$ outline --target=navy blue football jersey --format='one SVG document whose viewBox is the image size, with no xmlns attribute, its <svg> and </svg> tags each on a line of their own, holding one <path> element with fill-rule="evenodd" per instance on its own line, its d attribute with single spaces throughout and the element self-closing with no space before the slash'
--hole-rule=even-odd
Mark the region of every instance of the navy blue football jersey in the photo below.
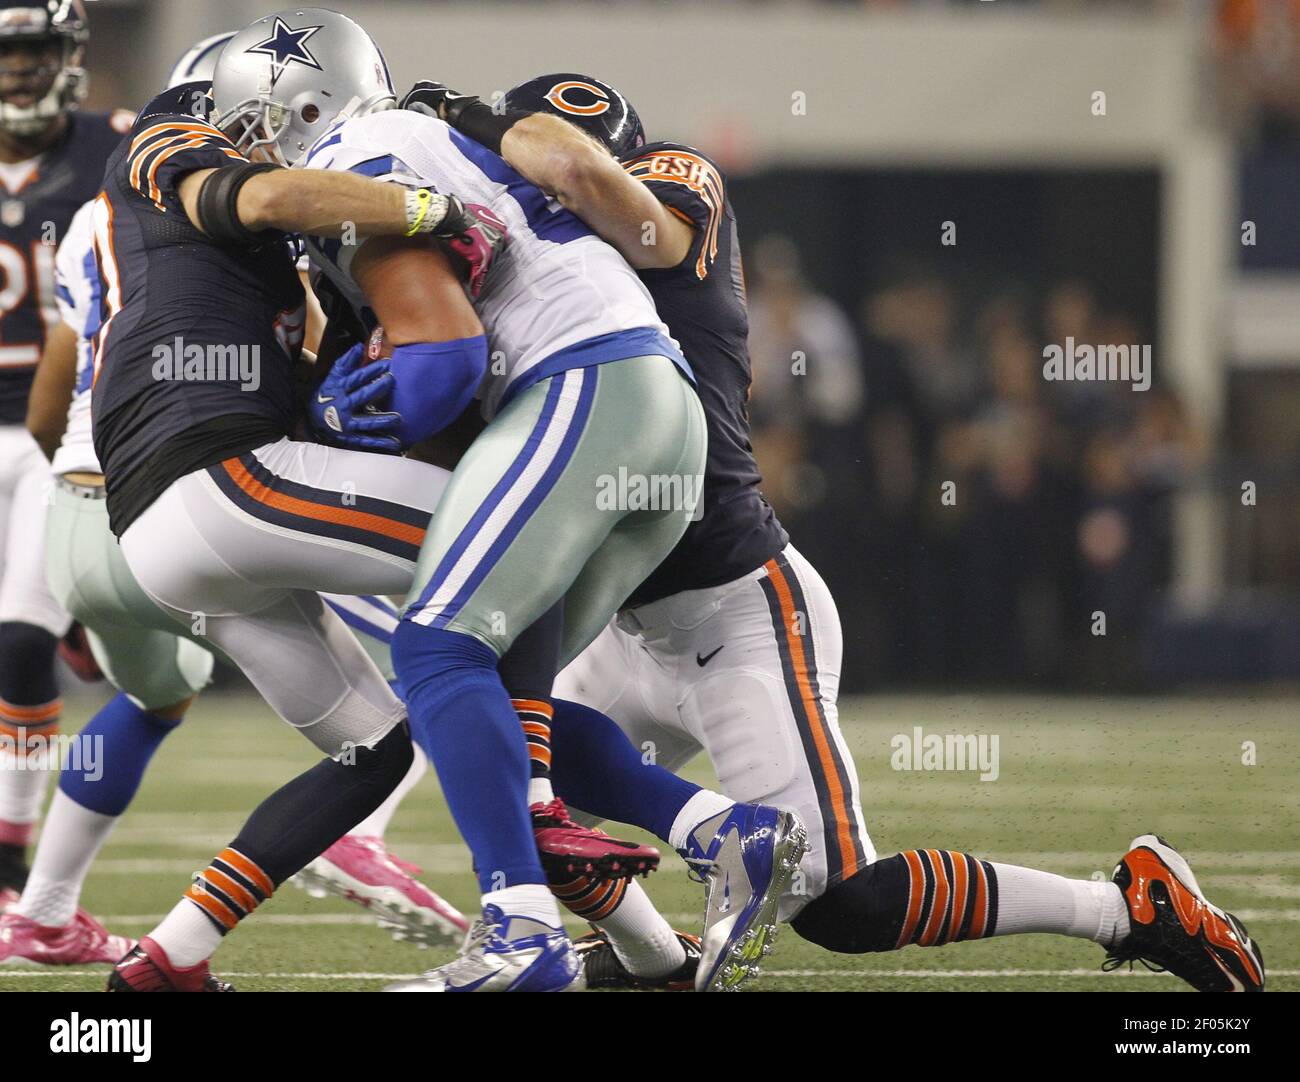
<svg viewBox="0 0 1300 1082">
<path fill-rule="evenodd" d="M 23 424 L 33 376 L 48 331 L 59 323 L 54 286 L 54 264 L 56 249 L 77 210 L 100 190 L 106 164 L 130 123 L 129 113 L 69 112 L 64 136 L 58 144 L 40 156 L 32 176 L 15 192 L 0 183 L 0 424 Z"/>
<path fill-rule="evenodd" d="M 238 166 L 246 161 L 227 138 L 202 117 L 178 111 L 177 92 L 171 90 L 146 107 L 110 161 L 94 213 L 95 251 L 102 283 L 101 327 L 96 340 L 92 410 L 95 449 L 105 473 L 110 525 L 118 537 L 176 478 L 291 434 L 296 416 L 292 367 L 300 351 L 305 317 L 304 296 L 289 241 L 282 233 L 267 231 L 256 247 L 219 246 L 189 222 L 178 195 L 179 182 L 193 170 Z"/>
<path fill-rule="evenodd" d="M 661 203 L 696 227 L 691 250 L 677 267 L 639 271 L 659 313 L 694 370 L 707 419 L 708 447 L 701 519 L 691 523 L 678 545 L 626 603 L 643 604 L 686 590 L 721 585 L 753 571 L 780 552 L 789 539 L 760 490 L 761 477 L 751 448 L 747 404 L 752 378 L 747 342 L 748 328 L 743 271 L 736 224 L 722 171 L 701 152 L 679 144 L 660 142 L 637 148 L 621 160 L 628 173 L 646 185 Z"/>
</svg>

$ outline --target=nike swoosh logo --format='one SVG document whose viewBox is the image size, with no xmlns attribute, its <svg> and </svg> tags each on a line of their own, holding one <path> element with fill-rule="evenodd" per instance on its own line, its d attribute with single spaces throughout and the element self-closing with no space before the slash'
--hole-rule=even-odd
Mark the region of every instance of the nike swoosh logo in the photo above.
<svg viewBox="0 0 1300 1082">
<path fill-rule="evenodd" d="M 703 667 L 724 648 L 725 644 L 720 646 L 710 653 L 702 656 L 698 652 L 696 657 L 697 665 Z"/>
<path fill-rule="evenodd" d="M 317 396 L 317 402 L 323 405 L 328 404 L 334 401 L 334 396 L 326 396 L 319 394 Z"/>
</svg>

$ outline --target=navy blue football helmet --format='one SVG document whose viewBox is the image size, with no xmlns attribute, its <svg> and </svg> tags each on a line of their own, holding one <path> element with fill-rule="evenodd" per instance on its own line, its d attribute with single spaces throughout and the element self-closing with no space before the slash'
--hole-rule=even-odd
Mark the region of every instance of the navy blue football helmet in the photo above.
<svg viewBox="0 0 1300 1082">
<path fill-rule="evenodd" d="M 618 158 L 646 143 L 645 133 L 636 111 L 623 95 L 607 83 L 586 75 L 574 73 L 558 73 L 538 76 L 518 85 L 506 93 L 503 106 L 507 112 L 548 112 L 580 127 L 604 145 Z"/>
</svg>

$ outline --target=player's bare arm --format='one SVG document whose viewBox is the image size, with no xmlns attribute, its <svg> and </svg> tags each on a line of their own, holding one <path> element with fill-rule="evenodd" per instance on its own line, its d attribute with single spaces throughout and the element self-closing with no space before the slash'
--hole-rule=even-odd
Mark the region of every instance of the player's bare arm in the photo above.
<svg viewBox="0 0 1300 1082">
<path fill-rule="evenodd" d="M 383 449 L 373 440 L 389 441 L 389 450 L 406 449 L 447 428 L 463 414 L 475 395 L 487 367 L 487 342 L 482 325 L 447 254 L 428 238 L 371 237 L 364 241 L 353 260 L 351 272 L 384 330 L 391 356 L 375 365 L 361 366 L 361 344 L 340 357 L 309 408 L 313 426 L 323 438 L 361 449 Z M 373 404 L 398 420 L 383 427 L 372 409 L 357 409 Z M 348 395 L 363 394 L 364 404 Z"/>
<path fill-rule="evenodd" d="M 499 115 L 476 98 L 456 93 L 439 84 L 421 81 L 403 100 L 402 107 L 435 116 L 499 153 L 513 169 L 555 198 L 619 251 L 635 269 L 674 268 L 689 254 L 696 227 L 668 209 L 639 181 L 628 175 L 609 151 L 580 130 L 557 117 L 539 113 L 521 117 Z"/>
<path fill-rule="evenodd" d="M 617 160 L 582 132 L 557 117 L 534 113 L 514 123 L 502 139 L 502 156 L 517 171 L 557 199 L 616 248 L 637 269 L 676 267 L 688 255 L 696 228 L 675 215 L 642 184 L 627 174 Z"/>
<path fill-rule="evenodd" d="M 359 234 L 404 235 L 414 224 L 408 215 L 407 190 L 351 174 L 314 170 L 292 171 L 275 168 L 250 176 L 238 190 L 235 210 L 240 224 L 251 233 L 270 228 L 336 238 L 348 230 Z M 186 214 L 195 225 L 206 233 L 199 199 L 205 184 L 219 169 L 198 169 L 181 179 L 178 189 Z"/>
<path fill-rule="evenodd" d="M 52 458 L 60 443 L 66 426 L 69 403 L 73 395 L 75 382 L 78 337 L 76 331 L 61 321 L 48 334 L 43 352 L 34 376 L 27 412 L 26 425 L 47 458 Z"/>
<path fill-rule="evenodd" d="M 392 346 L 423 342 L 443 342 L 484 335 L 483 327 L 447 255 L 428 238 L 370 237 L 360 247 L 352 265 L 353 275 L 367 297 Z M 347 176 L 351 174 L 322 173 L 323 176 Z"/>
</svg>

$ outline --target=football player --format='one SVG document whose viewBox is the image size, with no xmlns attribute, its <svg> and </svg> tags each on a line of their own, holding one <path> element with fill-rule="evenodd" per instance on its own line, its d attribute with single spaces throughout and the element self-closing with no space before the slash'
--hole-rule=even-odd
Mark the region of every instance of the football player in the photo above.
<svg viewBox="0 0 1300 1082">
<path fill-rule="evenodd" d="M 87 88 L 81 59 L 89 35 L 81 0 L 0 0 L 0 669 L 0 756 L 23 758 L 23 769 L 0 769 L 0 912 L 14 902 L 27 877 L 26 854 L 49 776 L 43 752 L 57 731 L 61 705 L 53 664 L 60 638 L 69 630 L 69 618 L 50 595 L 44 580 L 42 536 L 50 467 L 23 424 L 31 381 L 47 335 L 59 322 L 54 293 L 54 253 L 76 210 L 98 190 L 108 158 L 130 121 L 128 113 L 91 114 L 78 108 Z"/>
<path fill-rule="evenodd" d="M 477 220 L 453 197 L 401 192 L 361 177 L 287 171 L 271 163 L 249 162 L 197 107 L 208 100 L 189 83 L 159 96 L 142 112 L 110 162 L 91 216 L 103 314 L 94 342 L 92 407 L 94 450 L 104 474 L 106 515 L 134 579 L 157 604 L 240 666 L 272 706 L 329 757 L 266 799 L 162 923 L 116 966 L 109 983 L 117 991 L 220 990 L 206 963 L 222 937 L 284 881 L 380 805 L 407 772 L 413 756 L 403 707 L 366 652 L 316 590 L 353 595 L 396 593 L 409 584 L 419 543 L 446 474 L 422 463 L 292 440 L 296 405 L 292 368 L 300 348 L 304 297 L 285 232 L 341 234 L 353 225 L 372 234 L 460 236 L 477 230 Z M 362 407 L 389 388 L 384 364 L 361 373 L 338 364 L 319 388 L 336 423 L 360 443 L 387 449 L 392 418 L 365 413 Z M 386 76 L 372 76 L 375 100 L 392 99 Z M 483 263 L 491 260 L 491 240 L 469 246 Z"/>
<path fill-rule="evenodd" d="M 1146 959 L 1205 989 L 1263 987 L 1263 959 L 1239 920 L 1207 903 L 1183 857 L 1154 835 L 1136 838 L 1109 883 L 1075 880 L 940 849 L 911 850 L 879 861 L 863 824 L 856 771 L 836 719 L 842 638 L 835 603 L 817 572 L 794 549 L 758 490 L 760 477 L 750 449 L 746 408 L 750 379 L 743 275 L 735 217 L 719 166 L 695 148 L 669 142 L 646 143 L 638 115 L 616 88 L 584 74 L 542 75 L 507 92 L 496 126 L 504 159 L 614 244 L 635 267 L 695 368 L 710 427 L 704 511 L 666 561 L 631 596 L 617 618 L 557 681 L 556 695 L 596 707 L 616 720 L 629 739 L 610 731 L 599 714 L 557 704 L 554 726 L 556 790 L 576 808 L 647 828 L 680 850 L 710 883 L 701 958 L 673 973 L 664 923 L 604 917 L 609 944 L 586 953 L 590 982 L 671 983 L 696 970 L 695 988 L 735 987 L 753 973 L 771 938 L 764 925 L 742 944 L 723 938 L 745 863 L 726 859 L 723 835 L 759 826 L 737 817 L 736 799 L 796 809 L 813 838 L 796 887 L 781 901 L 780 914 L 800 935 L 831 950 L 856 953 L 1025 932 L 1053 932 L 1096 940 L 1114 960 Z M 472 131 L 486 106 L 437 84 L 419 84 L 404 101 Z M 704 748 L 727 795 L 663 783 L 662 772 L 646 766 L 644 751 L 653 748 L 659 766 L 678 767 Z"/>
<path fill-rule="evenodd" d="M 158 610 L 137 585 L 107 524 L 102 473 L 92 443 L 90 418 L 93 342 L 99 323 L 100 286 L 91 230 L 92 202 L 79 210 L 57 251 L 56 288 L 63 323 L 51 332 L 33 385 L 28 422 L 43 449 L 52 453 L 56 485 L 46 531 L 47 573 L 55 598 L 84 625 L 96 662 L 120 693 L 95 715 L 79 735 L 83 755 L 63 769 L 20 901 L 0 919 L 0 963 L 17 958 L 48 965 L 115 964 L 134 944 L 108 932 L 77 904 L 91 862 L 134 795 L 148 763 L 164 736 L 177 726 L 212 670 L 210 643 Z M 321 857 L 346 884 L 349 897 L 371 911 L 400 937 L 436 944 L 462 935 L 469 925 L 461 914 L 418 880 L 383 844 L 383 834 L 395 807 L 424 771 L 413 768 L 392 796 Z M 398 614 L 386 598 L 325 595 L 325 599 L 356 634 L 387 679 L 392 678 L 388 647 Z M 231 34 L 200 42 L 174 67 L 172 84 L 209 79 L 220 46 Z"/>
<path fill-rule="evenodd" d="M 371 238 L 354 247 L 308 237 L 313 260 L 359 312 L 382 324 L 393 345 L 391 410 L 403 418 L 399 433 L 406 445 L 456 420 L 481 389 L 486 428 L 459 461 L 428 534 L 393 652 L 415 732 L 437 769 L 448 803 L 473 855 L 482 893 L 483 918 L 457 961 L 412 984 L 411 990 L 558 990 L 580 982 L 578 967 L 540 863 L 529 814 L 527 752 L 497 663 L 522 634 L 564 599 L 551 653 L 574 652 L 599 631 L 625 595 L 666 555 L 685 527 L 692 503 L 602 508 L 596 498 L 598 479 L 611 471 L 694 479 L 704 464 L 703 416 L 683 357 L 664 332 L 644 289 L 623 260 L 580 222 L 509 170 L 494 151 L 490 131 L 466 139 L 437 120 L 402 111 L 338 112 L 351 100 L 366 100 L 368 73 L 384 61 L 372 45 L 344 53 L 341 17 L 319 8 L 271 15 L 226 46 L 214 82 L 217 123 L 242 128 L 241 146 L 272 146 L 285 162 L 388 179 L 399 189 L 459 190 L 506 224 L 512 242 L 473 304 L 460 288 L 443 253 L 425 243 Z M 262 85 L 256 53 L 268 44 L 310 50 L 316 65 L 298 64 L 269 92 Z M 489 364 L 486 330 L 496 356 Z"/>
</svg>

